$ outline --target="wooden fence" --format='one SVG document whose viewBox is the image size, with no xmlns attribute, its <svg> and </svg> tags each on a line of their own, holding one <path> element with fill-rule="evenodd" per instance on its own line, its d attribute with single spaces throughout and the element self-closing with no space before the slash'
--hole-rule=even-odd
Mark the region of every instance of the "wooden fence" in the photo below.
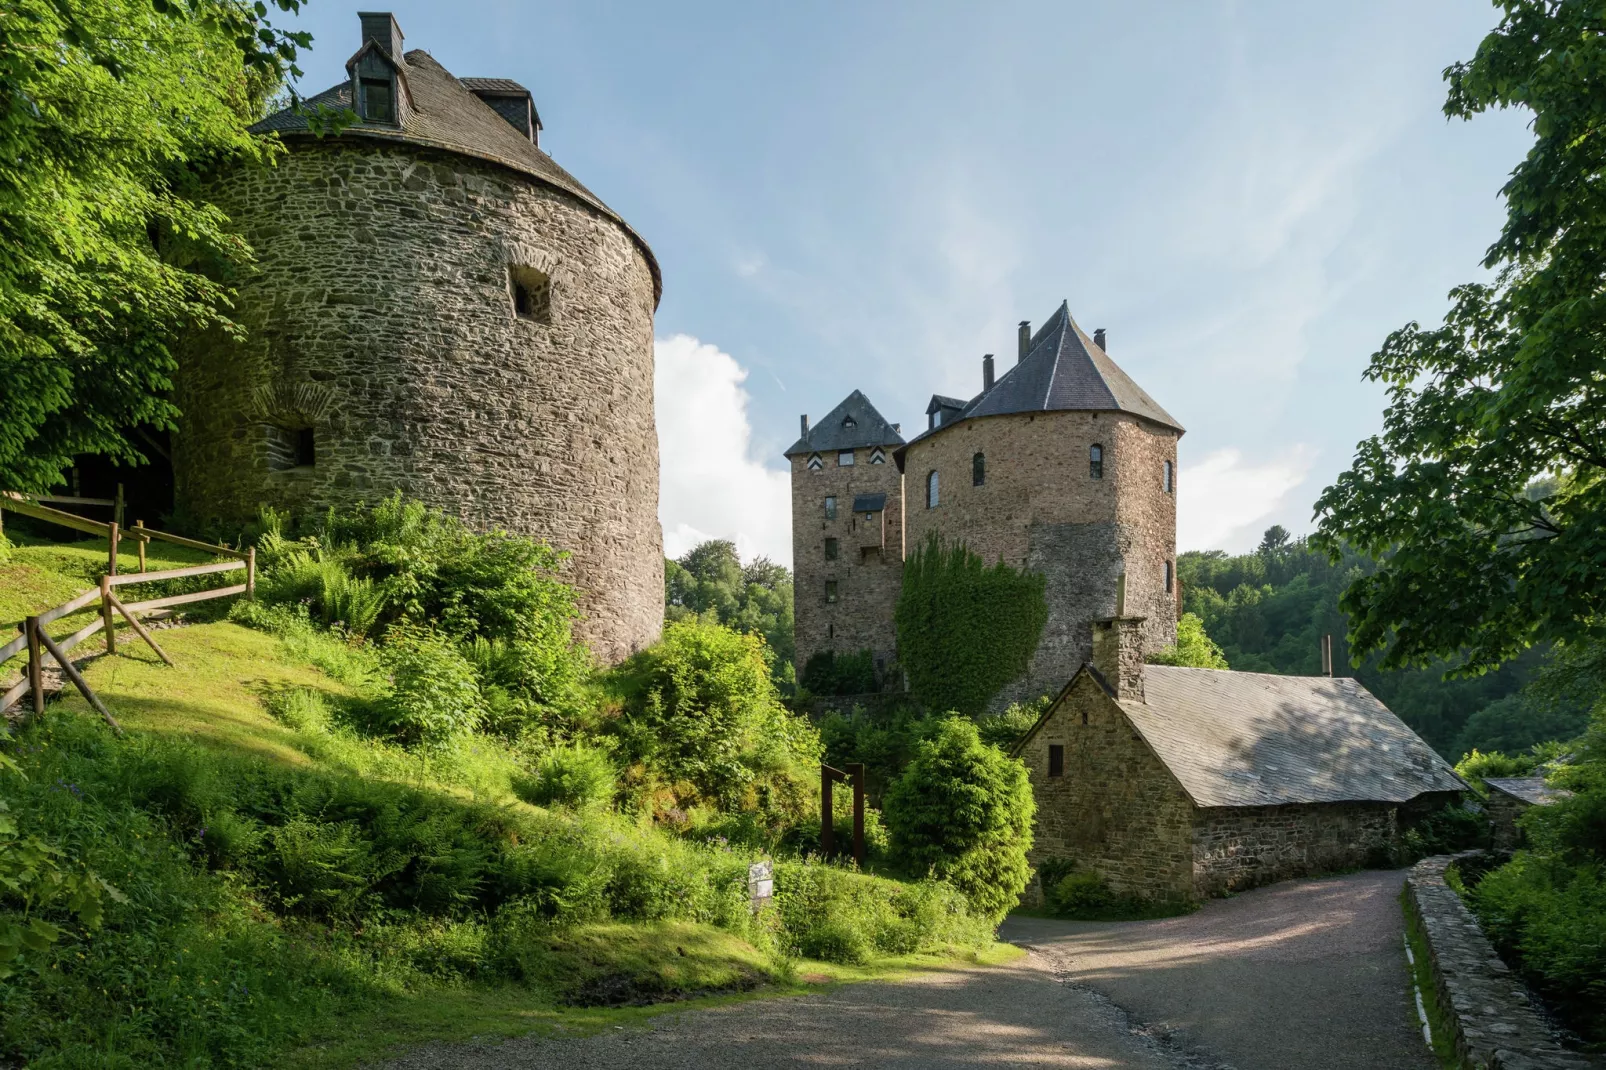
<svg viewBox="0 0 1606 1070">
<path fill-rule="evenodd" d="M 43 670 L 51 660 L 116 731 L 122 731 L 109 711 L 91 690 L 66 653 L 98 632 L 105 631 L 108 655 L 117 653 L 116 615 L 120 614 L 134 632 L 170 667 L 176 665 L 141 622 L 170 615 L 174 606 L 243 594 L 253 597 L 255 586 L 255 549 L 240 551 L 147 528 L 140 522 L 123 534 L 116 522 L 101 523 L 42 506 L 12 494 L 0 495 L 0 508 L 92 534 L 105 534 L 109 541 L 109 570 L 98 585 L 57 606 L 25 619 L 14 626 L 22 634 L 0 647 L 0 665 L 26 651 L 28 664 L 21 680 L 0 695 L 0 712 L 31 694 L 34 713 L 44 712 Z M 198 576 L 243 571 L 243 583 L 125 603 L 114 592 L 119 587 Z M 145 549 L 152 538 L 233 559 L 169 570 L 147 571 Z M 94 621 L 57 640 L 46 629 L 53 623 L 98 603 L 100 611 Z M 120 575 L 116 572 L 118 542 L 125 536 L 139 540 L 139 572 Z"/>
</svg>

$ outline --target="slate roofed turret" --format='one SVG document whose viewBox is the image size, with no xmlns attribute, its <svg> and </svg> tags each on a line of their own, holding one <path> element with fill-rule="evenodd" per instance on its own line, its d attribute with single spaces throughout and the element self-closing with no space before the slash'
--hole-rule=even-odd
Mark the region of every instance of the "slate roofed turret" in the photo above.
<svg viewBox="0 0 1606 1070">
<path fill-rule="evenodd" d="M 862 392 L 855 390 L 824 417 L 806 429 L 802 435 L 784 454 L 789 457 L 798 454 L 833 451 L 881 446 L 895 448 L 904 445 L 905 441 L 896 426 L 886 421 Z"/>
<path fill-rule="evenodd" d="M 1181 432 L 1183 427 L 1113 362 L 1095 340 L 1081 330 L 1069 313 L 1068 302 L 1064 302 L 1031 338 L 1021 359 L 989 388 L 967 402 L 934 394 L 927 411 L 934 422 L 912 442 L 970 418 L 1045 411 L 1125 411 Z"/>
</svg>

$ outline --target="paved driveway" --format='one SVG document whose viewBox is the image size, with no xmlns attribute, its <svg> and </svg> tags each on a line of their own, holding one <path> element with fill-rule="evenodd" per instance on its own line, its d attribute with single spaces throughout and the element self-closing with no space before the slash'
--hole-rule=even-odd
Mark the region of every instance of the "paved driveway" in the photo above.
<svg viewBox="0 0 1606 1070">
<path fill-rule="evenodd" d="M 1401 947 L 1402 916 L 1397 899 L 1403 873 L 1364 873 L 1330 879 L 1284 883 L 1211 903 L 1189 917 L 1137 923 L 1074 923 L 1022 918 L 1007 921 L 1002 936 L 1030 946 L 1031 956 L 1010 966 L 924 975 L 902 982 L 851 985 L 797 997 L 755 1000 L 718 1008 L 664 1014 L 645 1028 L 613 1029 L 593 1037 L 521 1038 L 499 1043 L 427 1046 L 388 1064 L 392 1070 L 585 1070 L 629 1067 L 644 1070 L 732 1070 L 759 1067 L 957 1068 L 962 1067 L 1126 1068 L 1134 1070 L 1435 1070 L 1415 1025 Z"/>
<path fill-rule="evenodd" d="M 1232 1070 L 1310 1070 L 1354 1067 L 1375 1070 L 1436 1070 L 1417 1026 L 1401 944 L 1403 923 L 1398 897 L 1404 872 L 1367 872 L 1326 879 L 1286 882 L 1207 904 L 1194 915 L 1160 921 L 1095 924 L 1011 918 L 1001 936 L 1033 947 L 1065 980 L 1106 996 L 1149 1032 Z"/>
</svg>

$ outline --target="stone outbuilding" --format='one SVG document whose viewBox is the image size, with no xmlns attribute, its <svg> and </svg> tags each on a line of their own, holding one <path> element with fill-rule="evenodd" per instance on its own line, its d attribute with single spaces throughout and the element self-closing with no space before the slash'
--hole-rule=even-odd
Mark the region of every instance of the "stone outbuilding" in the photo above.
<svg viewBox="0 0 1606 1070">
<path fill-rule="evenodd" d="M 1395 842 L 1402 816 L 1455 800 L 1467 786 L 1442 758 L 1354 678 L 1288 676 L 1144 664 L 1141 618 L 1119 617 L 1092 623 L 1092 661 L 1078 670 L 1012 752 L 1026 763 L 1038 808 L 1031 861 L 1062 860 L 1096 871 L 1120 894 L 1156 900 L 1194 900 L 1299 875 L 1381 863 Z"/>
<path fill-rule="evenodd" d="M 483 530 L 500 529 L 544 540 L 571 555 L 567 566 L 585 614 L 577 629 L 602 658 L 615 661 L 656 640 L 662 622 L 663 560 L 658 508 L 659 459 L 654 417 L 653 316 L 662 287 L 658 263 L 638 233 L 540 147 L 542 123 L 530 91 L 508 78 L 457 78 L 423 50 L 406 51 L 400 27 L 388 12 L 366 12 L 345 79 L 306 102 L 347 121 L 337 134 L 309 128 L 308 112 L 286 108 L 252 128 L 281 139 L 286 149 L 274 167 L 237 167 L 213 176 L 210 194 L 257 254 L 253 269 L 232 280 L 240 338 L 218 332 L 187 341 L 180 351 L 176 393 L 182 414 L 173 449 L 176 506 L 190 517 L 232 525 L 253 519 L 262 505 L 305 515 L 403 492 Z"/>
<path fill-rule="evenodd" d="M 1488 790 L 1485 809 L 1492 828 L 1492 844 L 1496 849 L 1513 850 L 1523 845 L 1524 838 L 1518 819 L 1533 806 L 1551 804 L 1570 795 L 1568 791 L 1550 786 L 1542 776 L 1512 778 L 1485 778 L 1484 783 Z"/>
</svg>

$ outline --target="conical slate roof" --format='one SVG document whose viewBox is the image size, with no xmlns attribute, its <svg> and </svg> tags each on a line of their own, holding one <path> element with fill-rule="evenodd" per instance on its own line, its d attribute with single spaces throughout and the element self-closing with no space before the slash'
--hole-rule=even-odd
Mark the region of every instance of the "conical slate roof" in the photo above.
<svg viewBox="0 0 1606 1070">
<path fill-rule="evenodd" d="M 787 457 L 802 453 L 834 451 L 878 446 L 899 447 L 906 442 L 896 429 L 886 421 L 862 392 L 855 390 L 785 451 Z"/>
<path fill-rule="evenodd" d="M 996 381 L 993 387 L 971 399 L 957 415 L 949 417 L 912 440 L 916 441 L 962 421 L 976 417 L 1045 411 L 1121 411 L 1140 416 L 1182 433 L 1183 427 L 1141 388 L 1076 324 L 1069 313 L 1068 302 L 1064 302 L 1031 338 L 1026 355 Z M 933 407 L 949 408 L 951 399 L 934 398 Z"/>
<path fill-rule="evenodd" d="M 522 173 L 577 198 L 624 228 L 644 254 L 654 280 L 655 300 L 662 294 L 661 268 L 646 242 L 616 213 L 423 50 L 408 51 L 400 67 L 412 106 L 402 113 L 403 127 L 370 123 L 356 117 L 338 136 L 342 138 L 360 137 L 425 146 L 490 161 Z M 283 136 L 310 136 L 307 116 L 286 108 L 251 126 L 255 133 L 277 132 Z M 352 112 L 350 79 L 305 100 L 308 108 L 321 106 Z M 478 83 L 506 80 L 475 79 Z"/>
</svg>

